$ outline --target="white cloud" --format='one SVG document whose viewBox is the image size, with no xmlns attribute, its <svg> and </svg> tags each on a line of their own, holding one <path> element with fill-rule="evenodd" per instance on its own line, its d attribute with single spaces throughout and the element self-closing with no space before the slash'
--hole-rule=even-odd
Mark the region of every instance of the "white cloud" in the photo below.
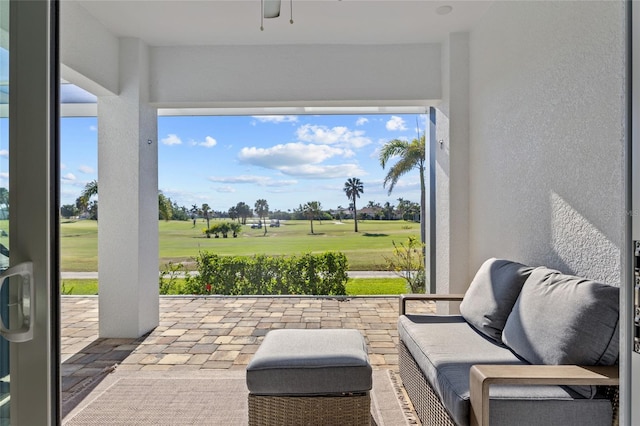
<svg viewBox="0 0 640 426">
<path fill-rule="evenodd" d="M 297 129 L 297 136 L 301 141 L 315 143 L 344 146 L 356 148 L 360 148 L 373 142 L 369 138 L 364 136 L 365 132 L 360 130 L 353 131 L 343 126 L 339 126 L 331 128 L 325 126 L 306 124 Z"/>
<path fill-rule="evenodd" d="M 340 165 L 305 165 L 284 167 L 278 168 L 281 172 L 291 176 L 308 179 L 325 179 L 349 177 L 356 175 L 364 175 L 367 173 L 356 164 L 342 164 Z"/>
<path fill-rule="evenodd" d="M 369 121 L 366 117 L 361 117 L 357 119 L 356 124 L 357 126 L 361 126 L 365 124 Z"/>
<path fill-rule="evenodd" d="M 279 123 L 296 122 L 298 121 L 298 117 L 294 115 L 264 115 L 262 116 L 254 116 L 252 117 L 260 122 Z"/>
<path fill-rule="evenodd" d="M 61 175 L 61 179 L 67 181 L 74 181 L 76 180 L 76 176 L 72 173 L 68 173 L 62 176 Z"/>
<path fill-rule="evenodd" d="M 169 134 L 164 138 L 160 140 L 163 144 L 171 146 L 172 145 L 177 145 L 182 144 L 182 140 L 175 134 Z"/>
<path fill-rule="evenodd" d="M 198 145 L 203 146 L 209 148 L 213 147 L 217 145 L 217 141 L 213 137 L 207 136 L 206 135 L 205 140 L 206 141 L 198 143 Z"/>
<path fill-rule="evenodd" d="M 281 144 L 268 148 L 244 147 L 239 154 L 239 159 L 241 162 L 271 169 L 279 169 L 285 166 L 292 166 L 302 164 L 315 164 L 320 163 L 330 158 L 337 156 L 349 157 L 354 155 L 352 151 L 325 145 L 308 144 L 298 143 L 291 143 L 287 144 Z"/>
<path fill-rule="evenodd" d="M 0 179 L 8 179 L 9 177 L 9 173 L 5 172 L 0 172 Z"/>
<path fill-rule="evenodd" d="M 173 200 L 187 200 L 182 202 L 184 202 L 185 207 L 190 208 L 193 203 L 199 205 L 202 203 L 210 201 L 210 192 L 204 193 L 194 192 L 187 190 L 172 188 L 165 188 L 161 189 L 162 193 Z"/>
<path fill-rule="evenodd" d="M 261 182 L 266 177 L 254 175 L 240 175 L 238 176 L 225 177 L 221 176 L 212 176 L 208 178 L 210 181 L 215 182 L 237 184 L 255 184 Z"/>
<path fill-rule="evenodd" d="M 271 187 L 286 187 L 295 185 L 299 182 L 296 180 L 268 180 L 264 185 L 264 186 Z"/>
<path fill-rule="evenodd" d="M 91 125 L 89 128 L 90 131 L 96 131 L 98 130 L 97 127 L 98 126 Z"/>
<path fill-rule="evenodd" d="M 216 191 L 220 193 L 233 193 L 237 191 L 232 187 L 230 186 L 223 186 L 215 188 Z"/>
<path fill-rule="evenodd" d="M 407 130 L 404 119 L 400 117 L 396 116 L 392 116 L 387 122 L 386 125 L 386 129 L 390 131 L 402 131 Z"/>
<path fill-rule="evenodd" d="M 82 173 L 87 174 L 91 174 L 95 173 L 95 171 L 92 167 L 84 165 L 82 165 L 78 167 L 78 170 Z"/>
<path fill-rule="evenodd" d="M 231 184 L 251 184 L 264 187 L 276 187 L 291 186 L 299 183 L 295 180 L 277 180 L 270 177 L 254 175 L 242 175 L 238 176 L 225 177 L 221 176 L 214 176 L 207 178 L 213 182 Z M 218 191 L 221 192 L 236 192 L 235 191 Z M 228 185 L 226 188 L 230 188 Z"/>
<path fill-rule="evenodd" d="M 9 154 L 8 150 L 4 149 L 2 150 L 0 150 L 0 157 L 8 157 Z"/>
</svg>

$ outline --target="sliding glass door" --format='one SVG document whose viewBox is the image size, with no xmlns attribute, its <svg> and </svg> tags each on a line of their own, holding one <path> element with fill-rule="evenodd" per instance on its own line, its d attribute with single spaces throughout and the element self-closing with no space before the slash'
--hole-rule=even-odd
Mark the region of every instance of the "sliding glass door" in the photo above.
<svg viewBox="0 0 640 426">
<path fill-rule="evenodd" d="M 55 425 L 59 418 L 59 362 L 57 258 L 57 108 L 56 3 L 45 0 L 0 0 L 0 321 L 0 425 Z"/>
</svg>

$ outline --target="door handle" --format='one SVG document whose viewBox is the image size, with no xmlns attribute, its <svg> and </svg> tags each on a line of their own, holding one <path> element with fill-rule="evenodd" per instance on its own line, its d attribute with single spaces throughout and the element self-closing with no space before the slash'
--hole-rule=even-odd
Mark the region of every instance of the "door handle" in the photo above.
<svg viewBox="0 0 640 426">
<path fill-rule="evenodd" d="M 9 283 L 11 279 L 19 279 L 19 285 L 10 292 L 8 307 L 10 324 L 8 328 L 3 318 L 0 315 L 0 333 L 6 340 L 17 343 L 32 340 L 33 336 L 33 326 L 35 307 L 33 273 L 33 265 L 31 261 L 18 264 L 9 268 L 0 274 L 0 292 L 4 285 Z"/>
</svg>

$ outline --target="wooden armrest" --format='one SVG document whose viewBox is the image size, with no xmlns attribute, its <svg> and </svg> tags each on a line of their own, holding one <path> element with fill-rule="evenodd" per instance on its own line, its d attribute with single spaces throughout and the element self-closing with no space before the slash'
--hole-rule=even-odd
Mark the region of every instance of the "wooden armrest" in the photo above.
<svg viewBox="0 0 640 426">
<path fill-rule="evenodd" d="M 460 301 L 464 298 L 464 294 L 401 294 L 399 301 L 399 314 L 403 316 L 406 312 L 406 301 L 413 300 L 441 301 Z"/>
<path fill-rule="evenodd" d="M 470 370 L 470 422 L 472 426 L 489 426 L 489 387 L 493 384 L 547 385 L 619 385 L 619 371 L 618 366 L 593 366 L 559 365 L 473 365 Z"/>
</svg>

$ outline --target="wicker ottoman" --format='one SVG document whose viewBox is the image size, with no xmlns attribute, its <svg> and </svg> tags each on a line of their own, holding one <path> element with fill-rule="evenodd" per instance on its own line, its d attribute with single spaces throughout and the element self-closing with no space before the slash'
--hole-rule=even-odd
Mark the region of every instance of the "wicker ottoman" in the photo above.
<svg viewBox="0 0 640 426">
<path fill-rule="evenodd" d="M 248 390 L 249 425 L 370 425 L 370 391 L 372 387 L 371 367 L 368 360 L 366 343 L 359 330 L 330 329 L 308 330 L 287 329 L 269 331 L 247 368 L 246 377 Z"/>
</svg>

